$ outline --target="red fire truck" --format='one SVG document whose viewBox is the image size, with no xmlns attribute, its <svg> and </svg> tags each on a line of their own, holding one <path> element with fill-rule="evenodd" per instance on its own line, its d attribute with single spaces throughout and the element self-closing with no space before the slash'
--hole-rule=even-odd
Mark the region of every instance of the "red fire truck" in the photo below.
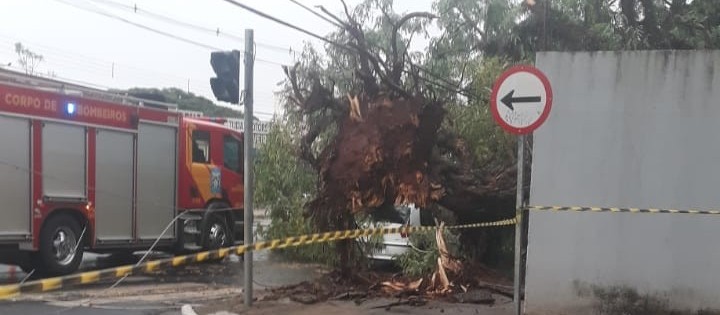
<svg viewBox="0 0 720 315">
<path fill-rule="evenodd" d="M 175 251 L 217 248 L 242 241 L 243 173 L 243 134 L 211 119 L 195 119 L 183 117 L 174 105 L 134 98 L 69 83 L 0 70 L 0 263 L 15 264 L 27 271 L 34 270 L 44 275 L 60 275 L 75 272 L 85 251 L 104 253 L 129 253 L 147 248 L 158 239 L 157 250 Z"/>
</svg>

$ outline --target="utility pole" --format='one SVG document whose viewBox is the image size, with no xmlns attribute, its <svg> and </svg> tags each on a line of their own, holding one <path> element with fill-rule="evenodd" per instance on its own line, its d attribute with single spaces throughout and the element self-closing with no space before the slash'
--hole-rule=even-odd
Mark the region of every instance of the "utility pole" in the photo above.
<svg viewBox="0 0 720 315">
<path fill-rule="evenodd" d="M 254 55 L 254 36 L 252 28 L 245 30 L 244 90 L 244 156 L 244 244 L 254 244 L 252 229 L 253 223 L 253 114 L 253 79 Z M 253 251 L 247 250 L 244 254 L 244 305 L 248 307 L 252 306 L 253 296 L 253 275 L 252 271 L 253 257 Z"/>
<path fill-rule="evenodd" d="M 240 50 L 211 52 L 210 64 L 217 77 L 210 77 L 210 83 L 212 91 L 217 100 L 236 104 L 245 106 L 244 117 L 244 205 L 243 233 L 244 237 L 243 241 L 245 245 L 254 243 L 252 230 L 253 222 L 253 113 L 253 78 L 254 50 L 253 29 L 246 29 L 245 52 L 244 63 L 245 67 L 244 90 L 239 89 L 240 63 Z M 252 270 L 253 256 L 251 251 L 245 251 L 244 256 L 244 304 L 248 307 L 252 305 Z"/>
</svg>

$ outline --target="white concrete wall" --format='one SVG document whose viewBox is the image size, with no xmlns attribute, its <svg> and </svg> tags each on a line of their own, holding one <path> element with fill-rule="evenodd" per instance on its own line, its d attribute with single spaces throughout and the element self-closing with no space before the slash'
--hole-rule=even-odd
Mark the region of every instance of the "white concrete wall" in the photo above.
<svg viewBox="0 0 720 315">
<path fill-rule="evenodd" d="M 720 209 L 720 51 L 644 51 L 636 52 L 562 53 L 538 53 L 536 64 L 548 77 L 553 87 L 554 104 L 548 120 L 535 134 L 530 201 L 531 205 L 643 207 L 685 209 Z M 720 216 L 671 214 L 577 213 L 532 212 L 530 216 L 528 264 L 525 307 L 527 314 L 595 314 L 589 305 L 599 299 L 579 297 L 574 281 L 606 288 L 624 286 L 666 302 L 675 309 L 720 308 Z"/>
</svg>

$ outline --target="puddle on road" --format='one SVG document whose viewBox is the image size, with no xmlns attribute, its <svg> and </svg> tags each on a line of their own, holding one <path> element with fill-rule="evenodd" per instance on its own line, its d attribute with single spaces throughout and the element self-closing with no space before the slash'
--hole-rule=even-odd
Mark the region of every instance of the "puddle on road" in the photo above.
<svg viewBox="0 0 720 315">
<path fill-rule="evenodd" d="M 161 282 L 195 282 L 216 285 L 242 286 L 243 282 L 244 261 L 235 256 L 231 256 L 222 262 L 209 262 L 165 270 L 150 276 Z M 255 286 L 264 287 L 282 286 L 311 280 L 325 272 L 324 268 L 318 265 L 293 263 L 285 262 L 279 258 L 266 256 L 267 257 L 254 257 L 253 271 Z"/>
</svg>

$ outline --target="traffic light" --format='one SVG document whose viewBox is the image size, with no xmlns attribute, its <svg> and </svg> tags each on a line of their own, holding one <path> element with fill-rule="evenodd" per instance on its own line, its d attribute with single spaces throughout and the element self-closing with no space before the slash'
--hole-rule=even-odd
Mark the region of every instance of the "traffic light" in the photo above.
<svg viewBox="0 0 720 315">
<path fill-rule="evenodd" d="M 211 88 L 217 100 L 228 102 L 234 104 L 239 104 L 239 79 L 240 51 L 236 50 L 231 51 L 217 51 L 211 53 L 210 63 L 217 77 L 210 79 Z"/>
</svg>

